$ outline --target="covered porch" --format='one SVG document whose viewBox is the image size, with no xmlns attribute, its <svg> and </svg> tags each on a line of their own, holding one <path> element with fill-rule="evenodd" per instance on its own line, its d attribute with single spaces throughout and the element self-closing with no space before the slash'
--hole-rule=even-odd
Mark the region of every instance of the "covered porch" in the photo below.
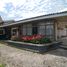
<svg viewBox="0 0 67 67">
<path fill-rule="evenodd" d="M 42 20 L 32 21 L 27 23 L 23 23 L 22 25 L 22 23 L 11 27 L 11 38 L 14 37 L 18 37 L 19 38 L 25 36 L 29 36 L 37 34 L 42 35 L 43 35 L 47 38 L 50 38 L 53 42 L 55 39 L 55 19 L 45 19 L 47 20 Z"/>
</svg>

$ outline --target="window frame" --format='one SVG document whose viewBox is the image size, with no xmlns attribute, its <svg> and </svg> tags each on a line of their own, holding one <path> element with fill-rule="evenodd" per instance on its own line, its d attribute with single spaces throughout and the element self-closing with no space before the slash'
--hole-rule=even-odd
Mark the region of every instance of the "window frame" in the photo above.
<svg viewBox="0 0 67 67">
<path fill-rule="evenodd" d="M 0 29 L 1 30 L 4 32 L 1 34 L 0 32 L 0 35 L 3 35 L 5 34 L 5 29 Z"/>
<path fill-rule="evenodd" d="M 12 28 L 11 31 L 11 35 L 14 36 L 13 34 L 13 30 L 17 30 L 18 32 L 18 27 L 14 28 Z M 15 36 L 17 34 L 16 32 Z"/>
</svg>

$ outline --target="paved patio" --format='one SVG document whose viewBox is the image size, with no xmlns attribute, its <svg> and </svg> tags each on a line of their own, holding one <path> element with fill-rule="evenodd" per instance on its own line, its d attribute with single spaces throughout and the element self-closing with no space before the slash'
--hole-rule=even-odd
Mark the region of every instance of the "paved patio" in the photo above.
<svg viewBox="0 0 67 67">
<path fill-rule="evenodd" d="M 67 67 L 67 50 L 59 48 L 59 49 L 54 50 L 47 52 L 43 54 L 36 53 L 28 51 L 23 50 L 13 47 L 9 46 L 5 43 L 0 43 L 0 63 L 6 64 L 6 67 Z"/>
</svg>

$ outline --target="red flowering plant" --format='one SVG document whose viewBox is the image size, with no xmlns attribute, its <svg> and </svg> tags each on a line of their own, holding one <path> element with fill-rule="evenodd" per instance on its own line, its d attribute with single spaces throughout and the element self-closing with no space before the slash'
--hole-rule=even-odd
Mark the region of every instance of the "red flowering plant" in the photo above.
<svg viewBox="0 0 67 67">
<path fill-rule="evenodd" d="M 23 36 L 21 39 L 26 42 L 38 43 L 39 43 L 39 40 L 44 37 L 44 35 L 36 34 L 35 34 L 31 36 Z"/>
<path fill-rule="evenodd" d="M 45 37 L 44 35 L 36 34 L 35 35 L 27 36 L 22 36 L 21 39 L 25 42 L 27 42 L 37 44 L 50 43 L 52 41 L 50 39 Z"/>
</svg>

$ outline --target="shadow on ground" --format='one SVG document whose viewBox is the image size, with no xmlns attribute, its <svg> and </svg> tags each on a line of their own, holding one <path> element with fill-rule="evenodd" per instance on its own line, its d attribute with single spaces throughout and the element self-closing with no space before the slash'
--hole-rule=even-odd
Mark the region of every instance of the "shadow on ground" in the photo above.
<svg viewBox="0 0 67 67">
<path fill-rule="evenodd" d="M 52 50 L 46 53 L 54 55 L 59 56 L 67 57 L 67 46 L 64 46 L 64 44 L 59 44 L 59 46 L 56 50 Z"/>
<path fill-rule="evenodd" d="M 67 57 L 67 48 L 61 45 L 64 45 L 62 43 L 58 43 L 58 44 L 52 47 L 51 45 L 52 48 L 50 50 L 50 46 L 48 50 L 44 47 L 40 47 L 32 46 L 34 47 L 30 46 L 26 46 L 24 45 L 22 46 L 23 45 L 12 44 L 8 44 L 8 46 L 9 46 L 23 50 L 30 51 L 35 53 L 39 53 L 45 55 L 45 54 L 49 54 L 59 56 Z M 54 47 L 55 47 L 55 48 L 54 49 Z M 29 50 L 29 48 L 30 48 L 30 49 Z"/>
</svg>

